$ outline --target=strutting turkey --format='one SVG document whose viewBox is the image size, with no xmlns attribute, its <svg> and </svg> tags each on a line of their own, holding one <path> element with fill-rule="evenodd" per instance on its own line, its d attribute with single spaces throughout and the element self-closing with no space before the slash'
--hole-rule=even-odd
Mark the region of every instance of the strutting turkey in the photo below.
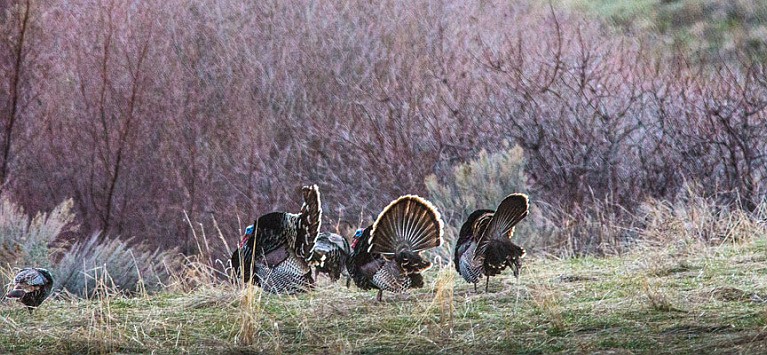
<svg viewBox="0 0 767 355">
<path fill-rule="evenodd" d="M 373 225 L 357 232 L 352 243 L 352 254 L 346 264 L 349 274 L 357 286 L 364 290 L 375 288 L 379 290 L 376 300 L 381 301 L 383 291 L 402 292 L 409 288 L 418 288 L 424 285 L 421 273 L 431 267 L 431 263 L 420 255 L 422 251 L 442 245 L 443 223 L 439 213 L 431 203 L 415 195 L 405 195 L 393 201 L 380 213 Z"/>
<path fill-rule="evenodd" d="M 309 265 L 315 267 L 315 279 L 320 272 L 328 275 L 333 282 L 337 281 L 340 277 L 342 273 L 346 274 L 346 267 L 345 265 L 350 253 L 350 248 L 346 239 L 342 236 L 338 234 L 326 232 L 319 233 L 314 245 L 309 254 L 307 261 Z"/>
<path fill-rule="evenodd" d="M 6 298 L 14 298 L 26 306 L 30 313 L 39 306 L 50 295 L 53 284 L 53 278 L 51 274 L 48 270 L 41 268 L 24 268 L 15 276 L 13 289 L 8 292 Z"/>
<path fill-rule="evenodd" d="M 246 282 L 252 281 L 269 293 L 290 294 L 306 291 L 313 287 L 314 281 L 311 274 L 311 269 L 306 260 L 320 229 L 322 210 L 318 185 L 303 186 L 302 191 L 304 202 L 298 214 L 283 212 L 272 212 L 259 217 L 250 231 L 247 230 L 237 249 L 232 255 L 231 263 L 236 275 Z"/>
<path fill-rule="evenodd" d="M 477 284 L 483 276 L 487 277 L 486 292 L 488 291 L 489 277 L 499 275 L 507 266 L 511 268 L 515 277 L 518 277 L 521 265 L 521 260 L 525 254 L 524 249 L 510 241 L 516 224 L 528 215 L 528 197 L 523 194 L 511 194 L 503 200 L 495 211 L 483 209 L 474 211 L 460 229 L 458 240 L 456 244 L 454 264 L 459 274 L 469 283 L 473 283 L 476 291 Z"/>
</svg>

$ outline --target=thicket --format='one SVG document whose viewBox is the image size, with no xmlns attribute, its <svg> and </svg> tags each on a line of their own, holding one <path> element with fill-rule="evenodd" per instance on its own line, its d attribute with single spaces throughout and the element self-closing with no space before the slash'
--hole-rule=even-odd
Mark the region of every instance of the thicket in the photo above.
<svg viewBox="0 0 767 355">
<path fill-rule="evenodd" d="M 162 251 L 156 250 L 152 251 L 146 244 L 115 238 L 104 241 L 97 233 L 81 241 L 68 242 L 59 237 L 71 232 L 78 227 L 73 224 L 75 217 L 72 200 L 66 200 L 55 207 L 51 213 L 39 213 L 30 218 L 21 207 L 3 199 L 0 203 L 0 273 L 5 284 L 13 279 L 15 272 L 24 267 L 40 267 L 48 269 L 54 277 L 54 292 L 64 292 L 83 297 L 95 296 L 97 292 L 121 293 L 128 295 L 158 291 L 174 282 L 171 277 L 181 273 L 181 261 L 176 250 Z"/>
<path fill-rule="evenodd" d="M 691 184 L 717 207 L 755 215 L 767 194 L 767 70 L 763 59 L 744 55 L 728 61 L 688 56 L 684 51 L 657 51 L 652 38 L 625 35 L 579 15 L 539 6 L 537 2 L 347 1 L 132 1 L 98 0 L 84 2 L 0 0 L 0 189 L 3 196 L 30 211 L 49 211 L 71 197 L 81 247 L 97 234 L 100 244 L 119 236 L 195 254 L 198 249 L 188 218 L 213 231 L 215 222 L 232 245 L 244 226 L 258 215 L 275 210 L 298 210 L 301 184 L 316 183 L 321 187 L 328 222 L 368 220 L 396 196 L 407 193 L 430 194 L 429 186 L 453 186 L 454 170 L 478 156 L 502 154 L 512 145 L 522 148 L 525 181 L 502 189 L 527 187 L 548 236 L 543 247 L 574 252 L 606 252 L 615 244 L 642 236 L 623 227 L 636 222 L 646 200 L 674 206 Z M 461 218 L 473 197 L 457 196 L 455 205 L 443 205 L 452 222 Z M 223 243 L 212 239 L 214 254 L 225 258 Z"/>
</svg>

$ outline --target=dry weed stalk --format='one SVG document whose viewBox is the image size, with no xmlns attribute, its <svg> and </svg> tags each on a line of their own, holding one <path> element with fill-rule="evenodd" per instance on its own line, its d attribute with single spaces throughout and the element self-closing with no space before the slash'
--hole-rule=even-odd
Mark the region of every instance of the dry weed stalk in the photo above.
<svg viewBox="0 0 767 355">
<path fill-rule="evenodd" d="M 238 310 L 238 330 L 234 340 L 237 345 L 250 346 L 256 344 L 264 339 L 259 338 L 263 325 L 264 318 L 263 315 L 262 302 L 263 290 L 252 284 L 248 284 L 241 292 L 240 303 Z"/>
<path fill-rule="evenodd" d="M 89 315 L 89 321 L 88 338 L 90 342 L 95 343 L 93 348 L 98 350 L 101 353 L 109 353 L 114 351 L 113 344 L 118 344 L 122 341 L 122 336 L 116 324 L 116 319 L 113 315 L 111 305 L 113 300 L 122 296 L 108 272 L 105 266 L 101 266 L 88 271 L 93 273 L 84 273 L 82 277 L 89 278 L 95 281 L 95 288 L 91 291 L 92 296 L 87 303 L 87 311 Z"/>
<path fill-rule="evenodd" d="M 651 285 L 647 277 L 642 279 L 642 289 L 647 299 L 649 305 L 651 309 L 658 311 L 666 312 L 675 311 L 679 311 L 679 309 L 675 308 L 669 300 L 667 295 L 660 289 L 655 285 Z"/>
<path fill-rule="evenodd" d="M 535 305 L 542 313 L 550 323 L 549 333 L 557 334 L 566 330 L 566 324 L 562 314 L 561 297 L 556 290 L 552 290 L 546 286 L 541 285 L 537 285 L 531 289 L 530 294 Z"/>
<path fill-rule="evenodd" d="M 436 324 L 439 331 L 440 338 L 444 339 L 448 339 L 453 335 L 455 310 L 454 299 L 454 292 L 456 273 L 452 266 L 450 264 L 440 267 L 434 282 L 433 291 L 434 295 L 430 305 L 427 307 L 427 311 L 437 307 L 439 318 Z"/>
</svg>

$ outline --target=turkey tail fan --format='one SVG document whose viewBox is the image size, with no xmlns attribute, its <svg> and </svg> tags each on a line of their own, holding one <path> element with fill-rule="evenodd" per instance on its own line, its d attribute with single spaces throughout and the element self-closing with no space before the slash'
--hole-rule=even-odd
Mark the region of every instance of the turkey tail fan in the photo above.
<svg viewBox="0 0 767 355">
<path fill-rule="evenodd" d="M 304 202 L 301 208 L 301 214 L 303 221 L 306 225 L 309 238 L 313 241 L 318 235 L 321 225 L 321 218 L 322 212 L 320 194 L 318 186 L 319 185 L 313 184 L 314 185 L 302 187 L 302 194 Z"/>
<path fill-rule="evenodd" d="M 510 238 L 510 234 L 513 233 L 514 226 L 528 215 L 529 211 L 528 196 L 523 194 L 516 193 L 507 196 L 499 205 L 489 222 L 483 223 L 477 223 L 482 225 L 479 230 L 480 236 L 474 256 L 475 261 L 482 261 L 486 253 L 485 252 L 491 240 L 498 238 Z"/>
<path fill-rule="evenodd" d="M 368 242 L 370 246 L 368 252 L 381 254 L 385 256 L 392 256 L 403 251 L 418 252 L 441 245 L 442 241 L 444 224 L 438 211 L 430 202 L 416 195 L 406 195 L 398 198 L 388 205 L 379 215 L 373 225 Z"/>
</svg>

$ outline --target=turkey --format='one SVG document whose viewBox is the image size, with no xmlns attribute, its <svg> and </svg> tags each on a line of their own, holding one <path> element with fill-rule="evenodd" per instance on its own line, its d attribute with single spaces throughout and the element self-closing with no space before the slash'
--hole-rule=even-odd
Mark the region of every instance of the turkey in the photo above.
<svg viewBox="0 0 767 355">
<path fill-rule="evenodd" d="M 502 201 L 496 211 L 483 209 L 474 211 L 460 229 L 459 236 L 455 249 L 454 263 L 457 271 L 467 282 L 473 283 L 476 291 L 477 284 L 484 275 L 487 279 L 486 292 L 489 286 L 489 278 L 500 274 L 507 266 L 511 268 L 515 277 L 518 277 L 521 265 L 521 260 L 525 254 L 524 249 L 510 241 L 516 224 L 528 215 L 528 197 L 523 194 L 511 194 Z"/>
<path fill-rule="evenodd" d="M 307 261 L 309 265 L 315 267 L 315 279 L 318 273 L 324 273 L 328 275 L 333 282 L 337 281 L 340 277 L 342 273 L 346 275 L 346 269 L 345 265 L 350 253 L 350 248 L 346 239 L 338 234 L 326 232 L 319 233 L 313 248 L 310 252 Z"/>
<path fill-rule="evenodd" d="M 374 288 L 379 290 L 376 300 L 381 301 L 383 291 L 403 292 L 409 288 L 420 288 L 424 283 L 421 273 L 431 267 L 431 263 L 420 255 L 422 251 L 442 245 L 443 223 L 439 213 L 431 203 L 415 195 L 405 195 L 393 201 L 381 212 L 372 226 L 356 232 L 352 245 L 352 253 L 347 263 L 347 270 L 357 286 L 365 290 Z"/>
<path fill-rule="evenodd" d="M 30 313 L 39 306 L 50 295 L 53 284 L 53 278 L 51 274 L 48 270 L 41 268 L 24 268 L 15 276 L 13 289 L 7 293 L 6 298 L 14 298 L 26 306 Z"/>
<path fill-rule="evenodd" d="M 314 281 L 311 275 L 311 270 L 306 260 L 320 229 L 322 212 L 318 185 L 303 186 L 302 191 L 304 202 L 298 214 L 283 212 L 271 212 L 258 218 L 251 229 L 247 230 L 237 249 L 232 254 L 231 263 L 236 275 L 246 282 L 252 282 L 260 286 L 267 292 L 279 294 L 293 294 L 306 291 L 313 287 Z"/>
</svg>

